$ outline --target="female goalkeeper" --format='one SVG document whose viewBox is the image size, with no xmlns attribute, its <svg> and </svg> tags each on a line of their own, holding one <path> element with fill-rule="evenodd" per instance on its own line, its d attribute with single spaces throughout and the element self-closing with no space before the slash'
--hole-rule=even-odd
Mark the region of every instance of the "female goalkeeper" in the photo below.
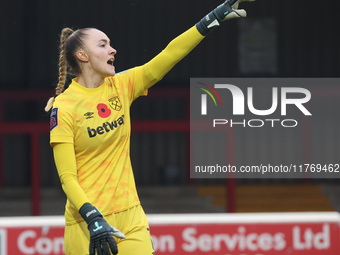
<svg viewBox="0 0 340 255">
<path fill-rule="evenodd" d="M 232 18 L 245 17 L 247 12 L 237 9 L 239 1 L 253 1 L 251 0 L 230 0 L 220 5 L 206 16 L 194 26 L 173 40 L 160 54 L 144 65 L 132 68 L 124 72 L 116 74 L 114 65 L 116 50 L 110 46 L 110 40 L 106 34 L 94 28 L 85 28 L 74 31 L 68 28 L 63 28 L 60 39 L 59 80 L 56 90 L 56 96 L 50 99 L 45 110 L 49 111 L 52 107 L 50 123 L 50 143 L 53 148 L 56 165 L 63 189 L 67 197 L 65 212 L 65 253 L 78 255 L 89 254 L 114 254 L 129 255 L 154 255 L 148 223 L 137 194 L 130 159 L 130 105 L 139 96 L 146 95 L 149 88 L 161 79 L 178 62 L 184 57 L 207 35 L 222 21 Z M 76 75 L 68 88 L 63 90 L 68 69 Z"/>
</svg>

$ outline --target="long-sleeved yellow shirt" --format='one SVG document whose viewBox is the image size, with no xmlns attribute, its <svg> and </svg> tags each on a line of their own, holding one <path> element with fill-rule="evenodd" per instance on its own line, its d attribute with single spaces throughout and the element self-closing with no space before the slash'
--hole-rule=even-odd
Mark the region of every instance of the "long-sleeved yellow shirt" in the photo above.
<svg viewBox="0 0 340 255">
<path fill-rule="evenodd" d="M 66 224 L 72 224 L 82 219 L 78 211 L 83 204 L 88 202 L 95 206 L 105 215 L 125 210 L 140 203 L 136 189 L 130 159 L 130 105 L 139 95 L 146 95 L 147 89 L 163 78 L 165 74 L 169 72 L 173 66 L 183 58 L 204 38 L 194 26 L 170 42 L 162 52 L 145 64 L 107 78 L 103 84 L 97 88 L 93 89 L 86 88 L 77 83 L 77 77 L 73 80 L 68 89 L 56 98 L 51 115 L 51 125 L 50 142 L 53 148 L 55 161 L 63 189 L 67 197 L 65 212 Z"/>
</svg>

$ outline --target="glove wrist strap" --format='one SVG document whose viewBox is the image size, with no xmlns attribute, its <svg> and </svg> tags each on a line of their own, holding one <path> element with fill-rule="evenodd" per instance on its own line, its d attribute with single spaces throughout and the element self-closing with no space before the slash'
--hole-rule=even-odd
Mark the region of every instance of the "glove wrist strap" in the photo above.
<svg viewBox="0 0 340 255">
<path fill-rule="evenodd" d="M 196 25 L 197 30 L 199 31 L 201 35 L 206 36 L 219 25 L 219 23 L 214 14 L 214 11 L 212 11 L 199 21 Z"/>
<path fill-rule="evenodd" d="M 196 25 L 196 27 L 200 33 L 204 36 L 206 36 L 213 30 L 218 26 L 220 25 L 220 21 L 224 20 L 227 15 L 233 11 L 229 3 L 229 1 L 226 1 L 226 2 L 220 5 L 212 11 L 199 21 Z"/>
<path fill-rule="evenodd" d="M 103 217 L 102 215 L 97 208 L 93 206 L 89 203 L 85 203 L 79 210 L 79 212 L 82 217 L 86 222 L 88 224 L 92 222 L 95 218 L 100 217 L 102 218 Z"/>
</svg>

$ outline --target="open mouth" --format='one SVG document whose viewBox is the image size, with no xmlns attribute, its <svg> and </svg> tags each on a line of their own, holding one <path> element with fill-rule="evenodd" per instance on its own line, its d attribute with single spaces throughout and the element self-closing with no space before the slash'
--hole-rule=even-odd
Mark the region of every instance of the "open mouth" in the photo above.
<svg viewBox="0 0 340 255">
<path fill-rule="evenodd" d="M 114 60 L 112 59 L 108 60 L 107 63 L 111 66 L 113 66 Z"/>
</svg>

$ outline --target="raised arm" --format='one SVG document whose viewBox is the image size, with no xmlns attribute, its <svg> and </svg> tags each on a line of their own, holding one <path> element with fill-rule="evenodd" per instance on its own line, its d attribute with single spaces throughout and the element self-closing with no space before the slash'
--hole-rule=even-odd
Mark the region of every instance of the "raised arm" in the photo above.
<svg viewBox="0 0 340 255">
<path fill-rule="evenodd" d="M 196 27 L 193 27 L 188 30 L 170 42 L 166 48 L 160 53 L 150 61 L 143 66 L 145 75 L 148 80 L 146 89 L 150 87 L 163 78 L 174 66 L 176 64 L 186 56 L 191 50 L 195 48 L 204 37 L 204 36 L 199 33 Z"/>
<path fill-rule="evenodd" d="M 142 66 L 144 68 L 146 89 L 150 87 L 163 78 L 171 69 L 200 43 L 204 37 L 208 35 L 215 28 L 220 25 L 220 22 L 233 18 L 246 17 L 246 10 L 237 10 L 239 2 L 248 1 L 255 1 L 253 0 L 228 0 L 209 13 L 194 26 L 171 41 L 166 48 L 149 62 Z"/>
</svg>

